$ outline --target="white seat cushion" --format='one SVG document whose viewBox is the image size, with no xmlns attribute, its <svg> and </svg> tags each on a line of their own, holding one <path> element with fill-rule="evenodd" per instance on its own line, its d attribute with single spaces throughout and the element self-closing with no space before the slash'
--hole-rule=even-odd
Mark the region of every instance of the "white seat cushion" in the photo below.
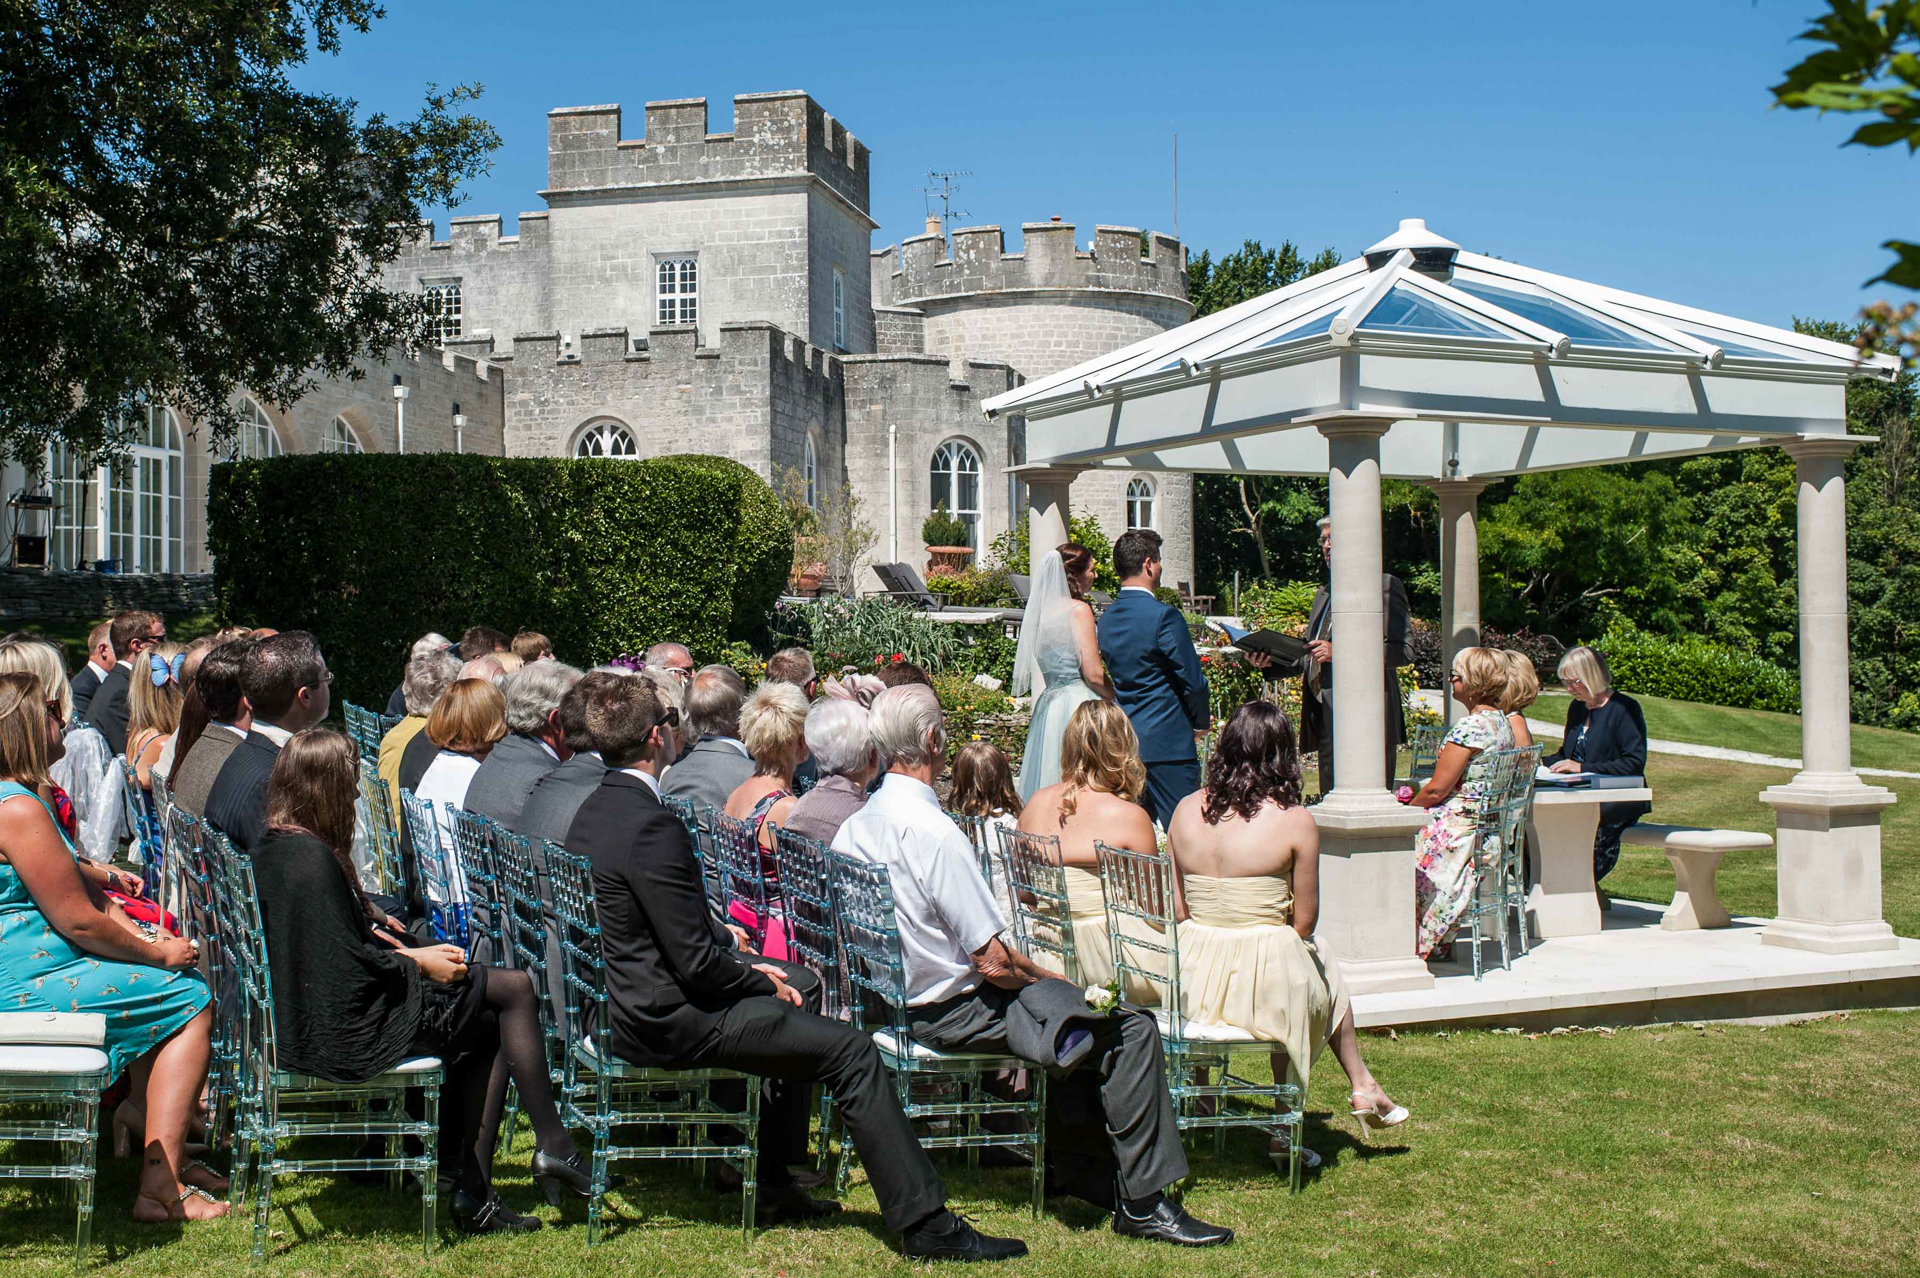
<svg viewBox="0 0 1920 1278">
<path fill-rule="evenodd" d="M 1696 851 L 1718 850 L 1723 851 L 1763 850 L 1773 846 L 1773 839 L 1764 833 L 1740 830 L 1707 828 L 1639 822 L 1622 832 L 1622 841 L 1633 845 Z"/>
<path fill-rule="evenodd" d="M 104 1014 L 45 1011 L 0 1012 L 0 1042 L 35 1045 L 65 1045 L 99 1047 L 105 1043 L 106 1018 Z"/>
<path fill-rule="evenodd" d="M 1203 1023 L 1182 1018 L 1180 1026 L 1181 1036 L 1185 1041 L 1240 1045 L 1267 1045 L 1252 1032 L 1231 1025 Z M 1173 1037 L 1172 1017 L 1163 1009 L 1154 1009 L 1153 1015 L 1158 1028 L 1163 1037 Z"/>
<path fill-rule="evenodd" d="M 925 1061 L 950 1061 L 958 1063 L 1009 1059 L 1006 1053 L 994 1054 L 941 1051 L 909 1038 L 903 1051 L 892 1029 L 874 1030 L 871 1036 L 876 1045 L 883 1052 L 895 1057 Z"/>
<path fill-rule="evenodd" d="M 0 1045 L 0 1075 L 9 1076 L 104 1074 L 108 1067 L 108 1058 L 103 1051 L 90 1047 L 17 1044 Z"/>
<path fill-rule="evenodd" d="M 434 1056 L 422 1056 L 404 1060 L 388 1071 L 389 1074 L 409 1074 L 430 1072 L 441 1069 L 443 1065 L 441 1058 Z"/>
</svg>

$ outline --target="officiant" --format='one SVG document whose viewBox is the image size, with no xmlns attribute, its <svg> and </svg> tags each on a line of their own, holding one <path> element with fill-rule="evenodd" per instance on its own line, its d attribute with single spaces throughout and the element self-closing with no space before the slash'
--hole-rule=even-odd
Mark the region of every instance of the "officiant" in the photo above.
<svg viewBox="0 0 1920 1278">
<path fill-rule="evenodd" d="M 1305 652 L 1290 669 L 1255 651 L 1246 654 L 1251 665 L 1269 672 L 1269 679 L 1299 674 L 1303 680 L 1302 719 L 1299 735 L 1301 752 L 1317 751 L 1322 794 L 1331 793 L 1335 786 L 1334 751 L 1335 716 L 1331 603 L 1330 587 L 1324 584 L 1315 592 L 1308 623 Z M 1397 750 L 1406 740 L 1404 701 L 1398 685 L 1397 668 L 1412 663 L 1409 599 L 1405 584 L 1392 573 L 1382 573 L 1384 640 L 1382 660 L 1385 695 L 1384 773 L 1390 788 L 1395 775 Z M 1324 561 L 1330 566 L 1333 552 L 1330 517 L 1317 521 Z"/>
</svg>

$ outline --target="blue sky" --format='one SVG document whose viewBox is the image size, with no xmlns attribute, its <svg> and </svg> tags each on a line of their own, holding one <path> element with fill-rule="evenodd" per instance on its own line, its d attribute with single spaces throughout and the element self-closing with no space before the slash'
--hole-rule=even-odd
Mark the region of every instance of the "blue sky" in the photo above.
<svg viewBox="0 0 1920 1278">
<path fill-rule="evenodd" d="M 1839 146 L 1853 126 L 1846 119 L 1769 109 L 1769 87 L 1807 48 L 1793 41 L 1818 0 L 1616 0 L 1585 6 L 1498 2 L 1018 5 L 862 5 L 428 3 L 388 0 L 389 17 L 299 72 L 302 85 L 356 99 L 366 112 L 411 113 L 428 81 L 485 83 L 480 108 L 504 139 L 492 173 L 473 185 L 459 212 L 515 214 L 542 206 L 549 108 L 620 102 L 628 136 L 640 134 L 645 100 L 707 96 L 710 131 L 729 130 L 734 93 L 803 88 L 871 148 L 875 248 L 920 230 L 926 169 L 971 169 L 957 201 L 967 225 L 1067 219 L 1088 239 L 1096 223 L 1172 228 L 1171 135 L 1179 133 L 1179 231 L 1194 251 L 1231 249 L 1248 237 L 1355 254 L 1412 215 L 1473 250 L 1764 322 L 1785 323 L 1795 314 L 1845 318 L 1886 289 L 1860 286 L 1883 267 L 1882 240 L 1913 237 L 1920 157 Z"/>
</svg>

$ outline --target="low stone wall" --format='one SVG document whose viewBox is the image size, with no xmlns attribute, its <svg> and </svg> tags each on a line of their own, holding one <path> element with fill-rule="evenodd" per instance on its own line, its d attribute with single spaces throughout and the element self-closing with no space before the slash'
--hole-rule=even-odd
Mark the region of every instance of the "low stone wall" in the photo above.
<svg viewBox="0 0 1920 1278">
<path fill-rule="evenodd" d="M 49 572 L 9 569 L 0 572 L 0 632 L 64 622 L 83 622 L 107 618 L 119 611 L 135 608 L 170 614 L 210 611 L 215 603 L 213 574 L 105 574 L 93 572 Z"/>
</svg>

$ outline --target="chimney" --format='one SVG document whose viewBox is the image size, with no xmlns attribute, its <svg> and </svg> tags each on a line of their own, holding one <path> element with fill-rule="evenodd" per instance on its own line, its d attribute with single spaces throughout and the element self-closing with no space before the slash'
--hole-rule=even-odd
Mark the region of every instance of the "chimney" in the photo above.
<svg viewBox="0 0 1920 1278">
<path fill-rule="evenodd" d="M 940 216 L 929 212 L 926 218 L 925 233 L 929 235 L 942 235 L 942 221 Z"/>
<path fill-rule="evenodd" d="M 1055 224 L 1060 223 L 1062 219 L 1060 215 L 1052 215 L 1050 218 L 1050 222 Z"/>
</svg>

